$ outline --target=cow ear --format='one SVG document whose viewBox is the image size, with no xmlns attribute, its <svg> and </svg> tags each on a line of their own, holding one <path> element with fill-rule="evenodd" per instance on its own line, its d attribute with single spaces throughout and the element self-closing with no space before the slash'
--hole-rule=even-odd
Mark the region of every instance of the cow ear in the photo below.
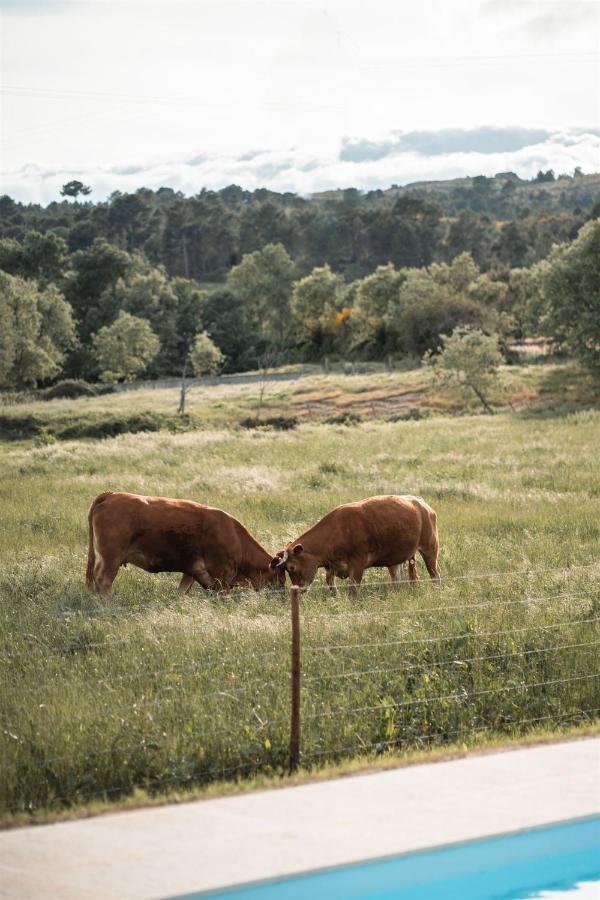
<svg viewBox="0 0 600 900">
<path fill-rule="evenodd" d="M 302 553 L 304 549 L 302 544 L 297 544 L 293 549 L 293 554 L 294 556 L 298 556 Z"/>
<path fill-rule="evenodd" d="M 284 554 L 284 550 L 278 552 L 270 562 L 270 568 L 274 569 L 281 565 Z"/>
</svg>

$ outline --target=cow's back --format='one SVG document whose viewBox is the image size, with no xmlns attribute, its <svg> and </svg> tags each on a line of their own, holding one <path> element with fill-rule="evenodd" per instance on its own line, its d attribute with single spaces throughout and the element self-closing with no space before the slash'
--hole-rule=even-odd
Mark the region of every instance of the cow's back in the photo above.
<svg viewBox="0 0 600 900">
<path fill-rule="evenodd" d="M 435 513 L 423 499 L 415 496 L 379 495 L 339 506 L 326 515 L 315 527 L 315 538 L 331 547 L 332 554 L 349 557 L 367 552 L 372 564 L 392 565 L 401 560 L 409 559 L 427 539 L 435 526 Z"/>
<path fill-rule="evenodd" d="M 101 554 L 132 562 L 150 570 L 185 570 L 193 560 L 203 553 L 215 556 L 214 563 L 218 565 L 223 557 L 240 555 L 240 540 L 235 520 L 222 510 L 191 501 L 118 492 L 101 494 L 94 503 L 91 511 L 95 543 Z"/>
</svg>

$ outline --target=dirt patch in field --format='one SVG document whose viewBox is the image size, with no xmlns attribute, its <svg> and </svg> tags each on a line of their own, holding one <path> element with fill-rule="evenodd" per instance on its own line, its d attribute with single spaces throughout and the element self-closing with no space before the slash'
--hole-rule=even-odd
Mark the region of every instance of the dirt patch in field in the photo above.
<svg viewBox="0 0 600 900">
<path fill-rule="evenodd" d="M 350 412 L 365 417 L 381 417 L 404 414 L 423 405 L 424 391 L 415 389 L 411 386 L 401 387 L 396 386 L 387 388 L 379 388 L 358 392 L 348 392 L 340 389 L 303 391 L 295 393 L 291 398 L 295 414 L 301 417 L 311 419 L 321 419 L 343 412 Z"/>
</svg>

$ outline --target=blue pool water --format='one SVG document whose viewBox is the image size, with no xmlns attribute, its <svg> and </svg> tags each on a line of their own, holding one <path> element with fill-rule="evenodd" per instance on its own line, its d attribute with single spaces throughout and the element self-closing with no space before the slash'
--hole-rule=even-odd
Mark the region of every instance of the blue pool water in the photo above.
<svg viewBox="0 0 600 900">
<path fill-rule="evenodd" d="M 185 900 L 208 897 L 250 900 L 343 900 L 347 898 L 414 900 L 526 900 L 530 898 L 600 898 L 600 816 L 566 822 L 531 830 L 328 869 L 280 879 L 252 883 L 227 889 L 186 895 Z"/>
</svg>

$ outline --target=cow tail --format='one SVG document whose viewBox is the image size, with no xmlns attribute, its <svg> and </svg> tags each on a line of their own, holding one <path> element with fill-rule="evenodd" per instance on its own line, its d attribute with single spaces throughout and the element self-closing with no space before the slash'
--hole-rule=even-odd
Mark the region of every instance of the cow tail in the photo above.
<svg viewBox="0 0 600 900">
<path fill-rule="evenodd" d="M 108 491 L 102 493 L 96 497 L 91 506 L 88 515 L 88 554 L 86 574 L 86 583 L 87 587 L 90 592 L 95 592 L 96 588 L 94 577 L 95 560 L 94 537 L 93 515 L 97 506 L 110 496 L 114 492 Z"/>
<path fill-rule="evenodd" d="M 94 573 L 95 563 L 94 536 L 93 529 L 93 513 L 96 505 L 96 501 L 94 501 L 90 508 L 88 515 L 88 551 L 86 575 L 86 584 L 88 591 L 93 593 L 95 589 Z"/>
</svg>

